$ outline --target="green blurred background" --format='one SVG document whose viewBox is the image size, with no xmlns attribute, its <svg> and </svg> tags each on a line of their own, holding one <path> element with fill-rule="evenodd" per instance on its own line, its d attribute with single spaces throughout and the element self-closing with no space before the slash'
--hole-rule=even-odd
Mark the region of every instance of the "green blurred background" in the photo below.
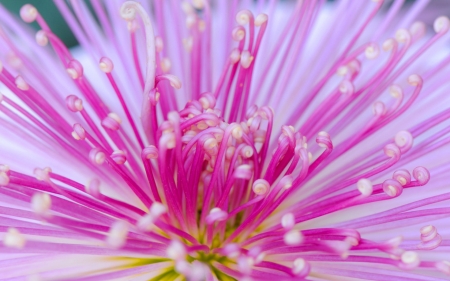
<svg viewBox="0 0 450 281">
<path fill-rule="evenodd" d="M 54 33 L 69 47 L 77 45 L 78 43 L 73 34 L 61 16 L 58 10 L 52 0 L 0 0 L 0 4 L 18 16 L 20 9 L 23 5 L 28 3 L 34 5 L 45 19 Z M 35 23 L 31 24 L 38 30 L 38 25 Z"/>
</svg>

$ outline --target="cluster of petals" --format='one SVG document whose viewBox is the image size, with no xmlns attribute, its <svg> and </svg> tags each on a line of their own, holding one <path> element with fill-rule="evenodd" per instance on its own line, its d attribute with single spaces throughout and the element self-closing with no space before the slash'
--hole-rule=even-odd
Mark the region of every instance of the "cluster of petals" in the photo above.
<svg viewBox="0 0 450 281">
<path fill-rule="evenodd" d="M 404 6 L 404 0 L 384 1 L 215 1 L 211 0 L 117 1 L 62 1 L 54 2 L 81 45 L 70 51 L 52 30 L 36 8 L 28 4 L 20 9 L 21 22 L 0 6 L 0 129 L 3 141 L 0 152 L 0 280 L 400 280 L 448 280 L 450 273 L 450 192 L 448 188 L 450 137 L 449 79 L 450 52 L 448 48 L 450 21 L 446 16 L 432 15 L 434 1 L 420 0 Z M 33 33 L 23 24 L 36 22 L 40 29 Z"/>
</svg>

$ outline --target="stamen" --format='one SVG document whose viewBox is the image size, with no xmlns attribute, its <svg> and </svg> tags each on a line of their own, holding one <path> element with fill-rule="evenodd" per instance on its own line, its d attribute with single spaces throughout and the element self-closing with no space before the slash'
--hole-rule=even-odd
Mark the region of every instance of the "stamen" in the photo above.
<svg viewBox="0 0 450 281">
<path fill-rule="evenodd" d="M 100 186 L 100 182 L 98 179 L 94 179 L 90 181 L 89 181 L 87 185 L 85 185 L 85 191 L 89 194 L 95 198 L 98 198 L 101 193 Z"/>
<path fill-rule="evenodd" d="M 17 88 L 18 88 L 23 91 L 28 91 L 30 89 L 29 86 L 22 77 L 23 76 L 18 75 L 15 80 L 15 81 Z"/>
<path fill-rule="evenodd" d="M 204 1 L 203 3 L 204 0 L 192 0 L 192 5 L 195 9 L 199 9 L 199 10 L 203 9 L 204 5 Z"/>
<path fill-rule="evenodd" d="M 226 244 L 222 250 L 223 255 L 224 255 L 230 258 L 230 259 L 234 259 L 238 257 L 239 257 L 241 248 L 240 248 L 238 244 L 232 243 L 228 243 L 230 244 Z"/>
<path fill-rule="evenodd" d="M 211 136 L 206 135 L 203 139 L 202 137 L 203 143 L 203 148 L 212 155 L 213 155 L 217 154 L 216 147 L 217 149 L 218 143 L 217 139 Z"/>
<path fill-rule="evenodd" d="M 412 251 L 405 251 L 401 256 L 401 262 L 400 267 L 406 269 L 411 269 L 417 267 L 420 263 L 419 255 L 416 252 Z"/>
<path fill-rule="evenodd" d="M 254 59 L 254 58 L 248 50 L 246 50 L 241 53 L 240 58 L 241 66 L 244 68 L 249 68 Z"/>
<path fill-rule="evenodd" d="M 128 21 L 127 26 L 128 31 L 132 34 L 133 37 L 134 35 L 134 33 L 138 30 L 139 26 L 136 20 L 131 20 L 133 21 Z M 134 45 L 134 42 L 133 43 Z"/>
<path fill-rule="evenodd" d="M 149 99 L 151 104 L 154 106 L 156 106 L 159 101 L 160 97 L 160 93 L 156 91 L 151 91 L 149 95 Z"/>
<path fill-rule="evenodd" d="M 266 195 L 269 189 L 270 189 L 270 185 L 266 180 L 262 179 L 257 179 L 259 180 L 254 181 L 252 189 L 255 194 L 262 196 Z"/>
<path fill-rule="evenodd" d="M 217 221 L 223 221 L 227 219 L 228 218 L 228 214 L 224 211 L 219 208 L 216 207 L 216 208 L 211 209 L 209 214 L 206 218 L 206 222 L 207 224 L 211 224 Z"/>
<path fill-rule="evenodd" d="M 85 140 L 86 136 L 86 133 L 84 129 L 79 123 L 75 123 L 73 126 L 73 128 L 72 137 L 76 140 Z"/>
<path fill-rule="evenodd" d="M 367 197 L 371 195 L 373 191 L 373 186 L 370 180 L 366 179 L 359 179 L 357 183 L 357 187 L 363 197 Z"/>
<path fill-rule="evenodd" d="M 43 169 L 37 168 L 34 169 L 34 174 L 37 180 L 42 181 L 49 181 L 50 178 L 49 173 L 53 172 L 52 171 L 51 168 L 47 167 Z"/>
<path fill-rule="evenodd" d="M 265 14 L 260 14 L 255 18 L 254 24 L 258 27 L 262 25 L 268 21 L 268 16 Z"/>
<path fill-rule="evenodd" d="M 252 18 L 252 13 L 250 11 L 246 10 L 241 10 L 241 11 L 237 13 L 236 18 L 236 22 L 241 25 L 243 26 L 249 23 Z"/>
<path fill-rule="evenodd" d="M 111 247 L 112 248 L 117 249 L 122 247 L 125 245 L 129 231 L 129 224 L 124 221 L 115 221 L 111 226 L 108 233 L 106 240 L 107 245 Z"/>
<path fill-rule="evenodd" d="M 3 240 L 3 244 L 7 247 L 15 248 L 20 249 L 24 248 L 25 244 L 26 244 L 26 240 L 20 232 L 16 228 L 10 227 L 7 232 Z"/>
<path fill-rule="evenodd" d="M 235 64 L 240 61 L 241 57 L 241 53 L 238 49 L 234 49 L 231 53 L 229 57 L 230 58 L 230 62 L 233 64 Z"/>
<path fill-rule="evenodd" d="M 176 145 L 175 135 L 173 132 L 169 132 L 165 131 L 162 135 L 160 139 L 159 144 L 160 146 L 164 146 L 168 149 L 171 149 L 175 147 Z"/>
<path fill-rule="evenodd" d="M 175 262 L 175 268 L 176 272 L 180 273 L 181 274 L 186 277 L 190 276 L 191 275 L 191 271 L 192 269 L 191 265 L 188 261 L 184 260 L 179 260 Z"/>
<path fill-rule="evenodd" d="M 6 167 L 7 167 L 6 165 L 2 165 L 2 169 L 0 169 L 0 186 L 5 186 L 9 184 L 10 180 L 8 170 L 9 172 L 9 167 L 7 170 Z"/>
<path fill-rule="evenodd" d="M 389 88 L 389 92 L 394 98 L 398 98 L 403 97 L 403 91 L 401 87 L 397 85 L 391 85 Z"/>
<path fill-rule="evenodd" d="M 236 124 L 236 125 L 231 131 L 232 136 L 236 139 L 239 140 L 241 139 L 243 135 L 243 131 L 241 126 L 238 124 Z"/>
<path fill-rule="evenodd" d="M 402 153 L 404 153 L 406 152 L 412 147 L 413 143 L 413 137 L 410 132 L 406 131 L 399 131 L 395 136 L 394 141 L 395 139 L 395 144 L 400 148 Z"/>
<path fill-rule="evenodd" d="M 137 226 L 140 230 L 150 232 L 148 231 L 152 231 L 155 227 L 155 221 L 161 216 L 166 213 L 167 213 L 167 207 L 164 205 L 158 202 L 154 202 L 150 208 L 149 213 L 142 217 L 138 220 Z"/>
<path fill-rule="evenodd" d="M 404 29 L 400 29 L 396 31 L 395 38 L 399 43 L 401 43 L 405 44 L 411 41 L 411 36 L 408 30 Z"/>
<path fill-rule="evenodd" d="M 240 154 L 244 159 L 248 159 L 252 157 L 254 155 L 254 151 L 252 147 L 248 145 L 245 145 L 242 149 Z"/>
<path fill-rule="evenodd" d="M 298 277 L 305 277 L 309 274 L 310 270 L 310 265 L 305 259 L 301 258 L 298 258 L 294 260 L 292 269 L 292 273 Z"/>
<path fill-rule="evenodd" d="M 97 165 L 101 165 L 105 162 L 106 158 L 106 156 L 104 152 L 101 149 L 97 148 L 92 148 L 89 153 L 89 159 L 91 162 L 92 163 Z"/>
<path fill-rule="evenodd" d="M 47 45 L 49 41 L 45 31 L 41 30 L 40 30 L 36 33 L 35 38 L 35 39 L 38 45 L 43 46 L 47 46 Z"/>
<path fill-rule="evenodd" d="M 81 99 L 74 95 L 70 95 L 66 97 L 66 102 L 67 108 L 73 112 L 78 112 L 82 110 L 83 110 L 83 103 Z"/>
<path fill-rule="evenodd" d="M 186 26 L 189 30 L 190 29 L 195 25 L 196 21 L 196 16 L 193 14 L 188 14 L 186 17 Z"/>
<path fill-rule="evenodd" d="M 183 40 L 183 44 L 185 49 L 187 52 L 191 52 L 193 47 L 193 40 L 192 36 L 187 37 L 189 38 L 184 38 Z"/>
<path fill-rule="evenodd" d="M 6 60 L 7 64 L 13 68 L 18 70 L 19 69 L 23 66 L 23 62 L 21 58 L 20 58 L 13 52 L 8 52 L 6 56 Z M 3 72 L 3 63 L 1 69 Z"/>
<path fill-rule="evenodd" d="M 282 216 L 281 223 L 282 227 L 286 230 L 292 230 L 295 224 L 295 218 L 293 214 L 291 213 L 287 213 Z"/>
<path fill-rule="evenodd" d="M 136 226 L 137 226 L 138 229 L 145 232 L 149 232 L 154 231 L 154 230 L 156 227 L 154 223 L 155 221 L 155 217 L 150 214 L 146 214 L 146 215 L 141 217 L 138 221 Z"/>
<path fill-rule="evenodd" d="M 164 48 L 164 44 L 162 38 L 160 36 L 156 36 L 155 39 L 155 44 L 156 52 L 162 52 L 163 48 Z"/>
<path fill-rule="evenodd" d="M 113 112 L 111 112 L 103 119 L 101 123 L 103 127 L 111 130 L 116 131 L 120 129 L 120 125 L 122 122 L 121 118 L 115 113 Z"/>
<path fill-rule="evenodd" d="M 33 211 L 40 215 L 47 215 L 52 205 L 52 201 L 50 195 L 47 193 L 36 193 L 32 196 L 31 203 L 31 207 Z"/>
<path fill-rule="evenodd" d="M 181 7 L 184 13 L 187 14 L 195 13 L 195 11 L 192 5 L 187 1 L 182 1 L 181 3 Z"/>
<path fill-rule="evenodd" d="M 0 172 L 8 173 L 10 172 L 10 168 L 9 165 L 1 164 L 0 165 Z"/>
<path fill-rule="evenodd" d="M 372 42 L 365 50 L 365 54 L 366 58 L 370 59 L 374 59 L 378 57 L 380 52 L 377 44 L 373 43 Z"/>
<path fill-rule="evenodd" d="M 316 141 L 319 146 L 324 148 L 331 149 L 333 146 L 331 142 L 331 138 L 329 134 L 327 132 L 323 131 L 322 131 L 320 132 L 319 132 L 316 138 Z"/>
<path fill-rule="evenodd" d="M 386 156 L 390 157 L 391 158 L 399 158 L 401 154 L 401 152 L 397 146 L 393 144 L 389 144 L 385 146 L 383 150 Z"/>
<path fill-rule="evenodd" d="M 442 237 L 438 234 L 437 230 L 434 226 L 430 225 L 423 227 L 420 229 L 421 237 L 422 242 L 418 245 L 417 246 L 418 249 L 428 250 L 432 250 L 440 246 L 440 245 L 442 241 Z"/>
<path fill-rule="evenodd" d="M 208 91 L 207 93 L 203 93 L 200 98 L 199 101 L 204 109 L 214 109 L 214 108 L 216 104 L 216 100 L 214 96 L 210 93 Z"/>
<path fill-rule="evenodd" d="M 430 179 L 430 172 L 424 167 L 418 166 L 420 167 L 416 167 L 413 171 L 413 177 L 417 180 L 420 185 L 424 185 L 428 183 Z"/>
<path fill-rule="evenodd" d="M 393 179 L 397 181 L 403 186 L 410 184 L 411 180 L 411 175 L 408 171 L 404 169 L 400 169 L 400 170 L 395 171 L 393 175 Z"/>
<path fill-rule="evenodd" d="M 110 156 L 114 161 L 116 163 L 119 165 L 123 165 L 126 161 L 127 160 L 127 156 L 125 152 L 121 150 L 114 150 Z"/>
<path fill-rule="evenodd" d="M 383 190 L 388 196 L 393 197 L 397 197 L 402 193 L 403 189 L 402 185 L 397 181 L 396 180 L 392 180 L 388 179 L 390 180 L 385 180 L 383 183 Z"/>
<path fill-rule="evenodd" d="M 434 31 L 437 33 L 446 33 L 450 28 L 450 20 L 445 16 L 441 16 L 436 19 L 433 24 Z"/>
<path fill-rule="evenodd" d="M 111 73 L 114 68 L 114 64 L 113 64 L 112 60 L 106 57 L 102 57 L 100 60 L 99 65 L 100 69 L 105 73 Z"/>
<path fill-rule="evenodd" d="M 141 148 L 145 147 L 144 145 L 135 123 L 128 108 L 122 95 L 113 77 L 111 72 L 113 69 L 113 64 L 110 59 L 106 57 L 101 57 L 99 65 L 103 72 L 105 72 L 107 77 L 117 96 L 124 111 L 128 121 L 131 126 L 135 136 Z M 155 99 L 154 101 L 154 94 L 151 94 L 155 91 L 153 90 L 149 93 L 150 101 L 154 106 Z M 143 124 L 148 124 L 148 119 L 143 118 Z M 149 102 L 144 102 L 144 107 L 149 105 Z M 152 118 L 152 122 L 156 122 L 156 118 Z M 149 135 L 150 136 L 149 132 L 145 132 Z"/>
<path fill-rule="evenodd" d="M 347 96 L 351 96 L 355 91 L 354 84 L 347 80 L 344 80 L 344 82 L 343 80 L 339 86 L 339 91 Z"/>
<path fill-rule="evenodd" d="M 427 225 L 429 226 L 422 227 L 420 230 L 421 236 L 421 240 L 425 242 L 429 241 L 433 239 L 438 235 L 437 233 L 437 229 L 432 225 Z"/>
<path fill-rule="evenodd" d="M 379 101 L 373 104 L 373 114 L 376 116 L 384 116 L 386 112 L 386 108 L 384 103 Z"/>
<path fill-rule="evenodd" d="M 252 271 L 252 269 L 254 265 L 254 258 L 242 255 L 238 258 L 237 262 L 240 273 L 241 272 L 245 275 L 250 275 Z"/>
<path fill-rule="evenodd" d="M 184 245 L 184 244 L 177 240 L 172 240 L 172 241 L 167 249 L 167 256 L 171 259 L 176 261 L 185 260 L 187 253 L 186 249 Z"/>
<path fill-rule="evenodd" d="M 143 7 L 139 3 L 132 1 L 127 1 L 122 4 L 120 11 L 120 16 L 124 19 L 129 22 L 134 21 L 136 17 L 136 13 L 138 13 L 143 21 L 144 25 L 146 44 L 147 57 L 146 62 L 146 72 L 144 92 L 142 93 L 146 94 L 150 92 L 150 90 L 154 88 L 155 70 L 155 55 L 156 51 L 155 42 L 155 38 L 151 21 L 148 15 L 145 11 Z"/>
<path fill-rule="evenodd" d="M 36 8 L 30 4 L 26 4 L 20 8 L 20 16 L 24 22 L 30 23 L 36 20 L 37 16 L 38 16 L 38 12 Z"/>
<path fill-rule="evenodd" d="M 241 26 L 237 26 L 239 27 L 235 27 L 232 32 L 232 36 L 233 40 L 238 41 L 240 41 L 244 39 L 245 37 L 245 29 Z M 238 50 L 239 52 L 239 49 L 235 49 Z"/>
<path fill-rule="evenodd" d="M 412 24 L 409 30 L 409 31 L 414 38 L 414 40 L 417 40 L 423 37 L 426 33 L 426 27 L 425 23 L 418 21 Z"/>
<path fill-rule="evenodd" d="M 170 74 L 164 74 L 156 76 L 155 80 L 157 85 L 162 81 L 164 80 L 169 81 L 170 85 L 175 89 L 180 89 L 182 85 L 180 79 L 174 75 Z"/>
<path fill-rule="evenodd" d="M 169 58 L 162 58 L 160 64 L 161 70 L 165 73 L 169 72 L 171 69 L 172 64 Z"/>
<path fill-rule="evenodd" d="M 283 237 L 285 244 L 291 246 L 299 245 L 303 242 L 304 238 L 300 231 L 296 230 L 291 230 L 287 232 L 286 232 Z"/>
<path fill-rule="evenodd" d="M 158 157 L 158 149 L 154 146 L 150 145 L 152 146 L 148 146 L 143 149 L 142 154 L 146 159 L 157 159 Z"/>
<path fill-rule="evenodd" d="M 394 39 L 390 38 L 383 42 L 382 46 L 383 50 L 387 52 L 388 51 L 392 50 L 394 47 L 396 43 Z"/>
<path fill-rule="evenodd" d="M 448 275 L 450 275 L 450 262 L 448 261 L 441 261 L 436 263 L 435 267 L 442 272 Z"/>
<path fill-rule="evenodd" d="M 68 66 L 66 70 L 70 77 L 75 80 L 81 78 L 83 75 L 84 70 L 81 64 L 78 60 L 72 59 L 68 64 Z"/>
<path fill-rule="evenodd" d="M 245 164 L 237 167 L 234 172 L 233 176 L 236 178 L 249 180 L 252 176 L 253 172 L 253 170 L 251 166 L 247 164 Z"/>
<path fill-rule="evenodd" d="M 167 208 L 164 204 L 157 202 L 155 202 L 151 205 L 149 213 L 150 214 L 155 218 L 159 218 L 162 215 L 166 213 L 167 213 Z"/>
<path fill-rule="evenodd" d="M 421 77 L 419 75 L 413 74 L 408 77 L 408 83 L 413 86 L 418 86 L 418 85 L 423 83 L 423 81 Z"/>
</svg>

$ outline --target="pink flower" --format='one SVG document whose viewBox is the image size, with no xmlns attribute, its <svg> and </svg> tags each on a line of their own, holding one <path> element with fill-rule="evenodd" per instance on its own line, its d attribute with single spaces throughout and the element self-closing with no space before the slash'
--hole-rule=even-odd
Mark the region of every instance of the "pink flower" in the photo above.
<svg viewBox="0 0 450 281">
<path fill-rule="evenodd" d="M 403 9 L 401 0 L 383 8 L 383 1 L 241 1 L 143 1 L 92 1 L 93 15 L 83 1 L 54 1 L 81 44 L 81 49 L 69 51 L 54 34 L 33 6 L 25 4 L 19 15 L 27 23 L 36 21 L 42 29 L 34 34 L 1 8 L 1 117 L 0 216 L 0 280 L 446 280 L 450 274 L 450 232 L 448 200 L 449 145 L 448 42 L 449 18 L 437 17 L 432 30 L 417 18 L 429 19 L 425 0 Z"/>
</svg>

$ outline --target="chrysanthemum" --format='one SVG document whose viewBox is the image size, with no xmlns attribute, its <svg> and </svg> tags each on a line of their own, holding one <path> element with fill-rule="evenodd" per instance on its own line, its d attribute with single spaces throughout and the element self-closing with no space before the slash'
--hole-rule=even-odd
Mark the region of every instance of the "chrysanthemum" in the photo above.
<svg viewBox="0 0 450 281">
<path fill-rule="evenodd" d="M 92 10 L 82 0 L 54 1 L 79 41 L 81 49 L 68 50 L 32 5 L 25 5 L 19 14 L 26 23 L 36 21 L 42 29 L 34 33 L 24 24 L 0 8 L 1 110 L 0 223 L 0 280 L 368 280 L 448 280 L 450 273 L 450 216 L 448 184 L 450 141 L 449 72 L 450 56 L 447 48 L 450 23 L 446 17 L 437 17 L 432 28 L 417 19 L 430 20 L 426 0 L 402 7 L 404 0 L 384 4 L 380 1 L 257 1 L 161 0 L 134 2 L 91 0 Z"/>
</svg>

